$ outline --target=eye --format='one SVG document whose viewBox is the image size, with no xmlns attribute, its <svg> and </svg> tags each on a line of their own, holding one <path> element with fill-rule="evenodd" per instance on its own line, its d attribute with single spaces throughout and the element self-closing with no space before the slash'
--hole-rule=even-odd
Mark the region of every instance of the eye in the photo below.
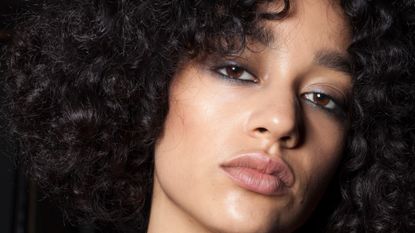
<svg viewBox="0 0 415 233">
<path fill-rule="evenodd" d="M 258 81 L 256 77 L 255 77 L 244 68 L 236 65 L 229 65 L 216 69 L 216 72 L 220 74 L 223 77 L 235 80 L 242 81 L 252 82 L 257 83 Z"/>
<path fill-rule="evenodd" d="M 325 94 L 316 92 L 311 92 L 303 94 L 303 97 L 308 101 L 320 107 L 333 111 L 337 109 L 338 108 L 338 104 L 329 96 Z"/>
</svg>

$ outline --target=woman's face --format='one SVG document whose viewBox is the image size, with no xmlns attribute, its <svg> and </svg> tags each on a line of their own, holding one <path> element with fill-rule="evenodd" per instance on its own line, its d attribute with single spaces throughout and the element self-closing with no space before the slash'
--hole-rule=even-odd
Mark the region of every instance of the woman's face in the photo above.
<svg viewBox="0 0 415 233">
<path fill-rule="evenodd" d="M 350 40 L 348 26 L 339 6 L 327 0 L 303 0 L 294 2 L 291 15 L 284 20 L 268 21 L 264 25 L 274 34 L 274 41 L 267 46 L 254 43 L 238 57 L 209 57 L 188 62 L 177 72 L 171 85 L 170 108 L 165 124 L 164 133 L 156 144 L 154 186 L 149 232 L 291 232 L 302 224 L 316 205 L 335 171 L 341 156 L 346 130 L 346 103 L 351 87 L 351 77 L 347 73 L 347 48 Z"/>
</svg>

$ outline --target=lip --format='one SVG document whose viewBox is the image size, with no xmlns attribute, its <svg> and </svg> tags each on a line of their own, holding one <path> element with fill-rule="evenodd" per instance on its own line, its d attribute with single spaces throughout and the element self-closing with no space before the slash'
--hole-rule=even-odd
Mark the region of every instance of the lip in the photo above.
<svg viewBox="0 0 415 233">
<path fill-rule="evenodd" d="M 280 158 L 271 158 L 261 153 L 251 153 L 249 154 L 242 154 L 224 162 L 220 166 L 231 179 L 239 186 L 250 191 L 265 195 L 282 195 L 286 193 L 287 189 L 291 187 L 294 182 L 294 178 L 293 174 L 286 164 Z"/>
</svg>

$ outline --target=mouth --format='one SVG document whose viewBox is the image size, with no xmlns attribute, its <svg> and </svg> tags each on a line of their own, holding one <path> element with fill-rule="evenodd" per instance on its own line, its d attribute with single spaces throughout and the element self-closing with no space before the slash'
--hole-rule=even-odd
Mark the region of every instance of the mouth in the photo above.
<svg viewBox="0 0 415 233">
<path fill-rule="evenodd" d="M 224 162 L 220 166 L 230 178 L 232 180 L 238 185 L 243 188 L 256 193 L 264 195 L 284 195 L 294 183 L 294 177 L 291 171 L 285 163 L 280 159 L 276 158 L 272 158 L 260 153 L 252 153 L 250 154 L 243 154 Z"/>
</svg>

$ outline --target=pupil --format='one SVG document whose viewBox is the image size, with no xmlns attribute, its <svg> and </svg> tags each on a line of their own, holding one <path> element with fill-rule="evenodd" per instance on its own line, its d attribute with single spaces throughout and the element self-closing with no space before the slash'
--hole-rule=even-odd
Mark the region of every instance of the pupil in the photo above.
<svg viewBox="0 0 415 233">
<path fill-rule="evenodd" d="M 230 77 L 234 78 L 238 78 L 242 75 L 243 71 L 241 68 L 234 66 L 230 66 L 232 67 L 227 67 L 226 70 Z"/>
<path fill-rule="evenodd" d="M 326 95 L 320 93 L 316 93 L 314 100 L 315 102 L 320 104 L 321 105 L 327 105 L 329 102 L 330 101 L 329 98 L 326 97 Z"/>
</svg>

